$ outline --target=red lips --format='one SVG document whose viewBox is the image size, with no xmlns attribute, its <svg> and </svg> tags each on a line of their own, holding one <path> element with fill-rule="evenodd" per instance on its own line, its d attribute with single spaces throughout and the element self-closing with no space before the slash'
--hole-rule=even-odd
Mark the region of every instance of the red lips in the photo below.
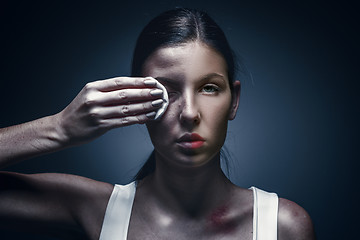
<svg viewBox="0 0 360 240">
<path fill-rule="evenodd" d="M 199 134 L 195 133 L 186 133 L 180 137 L 177 141 L 177 142 L 179 145 L 181 147 L 185 149 L 195 149 L 199 148 L 204 145 L 205 139 L 200 136 Z"/>
</svg>

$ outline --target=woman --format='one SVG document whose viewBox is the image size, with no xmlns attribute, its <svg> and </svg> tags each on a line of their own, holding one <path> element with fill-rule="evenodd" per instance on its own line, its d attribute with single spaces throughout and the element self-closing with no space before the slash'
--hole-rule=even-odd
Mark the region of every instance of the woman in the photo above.
<svg viewBox="0 0 360 240">
<path fill-rule="evenodd" d="M 46 233 L 68 237 L 85 237 L 89 239 L 261 239 L 315 239 L 310 218 L 304 209 L 292 202 L 255 188 L 245 189 L 234 185 L 225 177 L 220 167 L 220 150 L 225 140 L 228 120 L 235 118 L 239 102 L 240 82 L 234 80 L 234 62 L 232 52 L 222 31 L 216 23 L 203 12 L 186 9 L 176 9 L 164 13 L 152 20 L 141 33 L 136 45 L 132 67 L 132 77 L 121 77 L 88 83 L 68 106 L 58 114 L 0 130 L 1 167 L 12 164 L 20 160 L 51 152 L 90 141 L 111 129 L 137 123 L 146 123 L 155 150 L 147 162 L 137 175 L 135 181 L 126 186 L 112 185 L 73 175 L 57 174 L 38 174 L 30 175 L 2 172 L 0 176 L 0 228 L 13 228 Z M 160 110 L 164 110 L 168 106 L 161 119 L 155 120 Z"/>
</svg>

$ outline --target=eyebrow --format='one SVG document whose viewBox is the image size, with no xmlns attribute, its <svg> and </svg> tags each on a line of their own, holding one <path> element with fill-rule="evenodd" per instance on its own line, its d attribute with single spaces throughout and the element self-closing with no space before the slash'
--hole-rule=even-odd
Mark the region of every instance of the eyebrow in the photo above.
<svg viewBox="0 0 360 240">
<path fill-rule="evenodd" d="M 202 80 L 209 80 L 209 79 L 217 77 L 218 78 L 222 79 L 224 81 L 226 80 L 224 75 L 217 73 L 212 73 L 208 74 L 204 76 L 201 77 Z"/>
<path fill-rule="evenodd" d="M 226 82 L 225 76 L 221 74 L 217 73 L 211 73 L 200 77 L 199 79 L 202 81 L 211 79 L 212 78 L 219 78 L 223 81 Z M 162 77 L 154 77 L 163 84 L 173 86 L 179 85 L 179 83 L 175 80 L 170 78 Z"/>
</svg>

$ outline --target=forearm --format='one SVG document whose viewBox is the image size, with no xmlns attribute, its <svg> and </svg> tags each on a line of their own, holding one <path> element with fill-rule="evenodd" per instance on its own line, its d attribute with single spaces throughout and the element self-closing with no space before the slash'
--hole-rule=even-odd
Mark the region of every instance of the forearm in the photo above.
<svg viewBox="0 0 360 240">
<path fill-rule="evenodd" d="M 57 122 L 57 115 L 52 115 L 22 124 L 0 129 L 0 169 L 8 165 L 10 165 L 22 160 L 34 157 L 40 155 L 52 152 L 65 148 L 65 144 L 62 140 Z"/>
<path fill-rule="evenodd" d="M 90 141 L 100 136 L 111 129 L 146 122 L 154 117 L 157 111 L 164 103 L 162 99 L 163 94 L 163 90 L 157 88 L 157 83 L 156 79 L 142 78 L 118 77 L 104 80 L 100 80 L 86 84 L 72 102 L 58 114 L 46 117 L 22 124 L 6 128 L 0 129 L 0 169 L 8 165 L 13 164 L 21 160 L 60 150 L 66 147 L 82 144 Z"/>
</svg>

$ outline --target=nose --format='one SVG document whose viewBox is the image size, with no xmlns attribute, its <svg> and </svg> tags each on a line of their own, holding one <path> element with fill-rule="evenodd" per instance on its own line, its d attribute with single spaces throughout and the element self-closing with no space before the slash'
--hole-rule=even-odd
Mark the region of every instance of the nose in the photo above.
<svg viewBox="0 0 360 240">
<path fill-rule="evenodd" d="M 184 93 L 182 99 L 181 109 L 180 114 L 180 121 L 184 124 L 186 124 L 192 126 L 196 125 L 200 123 L 200 114 L 196 100 L 194 94 L 188 93 Z"/>
</svg>

